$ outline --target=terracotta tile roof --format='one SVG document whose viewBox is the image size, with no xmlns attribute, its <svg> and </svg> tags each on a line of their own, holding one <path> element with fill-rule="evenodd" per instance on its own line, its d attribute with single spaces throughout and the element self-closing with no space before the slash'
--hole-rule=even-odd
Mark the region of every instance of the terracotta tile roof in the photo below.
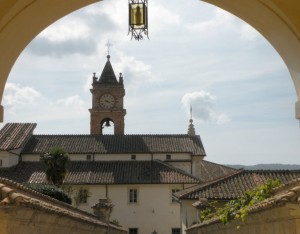
<svg viewBox="0 0 300 234">
<path fill-rule="evenodd" d="M 174 195 L 180 199 L 193 199 L 191 200 L 202 198 L 214 200 L 230 200 L 239 198 L 245 191 L 250 190 L 264 183 L 268 179 L 279 179 L 284 185 L 295 179 L 300 177 L 300 170 L 295 170 L 291 171 L 287 170 L 261 170 L 255 171 L 245 170 L 241 170 L 232 174 L 205 184 L 197 185 L 185 190 L 182 190 Z"/>
<path fill-rule="evenodd" d="M 215 163 L 204 160 L 202 160 L 198 168 L 197 169 L 200 173 L 198 177 L 203 181 L 207 181 L 206 182 L 214 180 L 218 178 L 220 178 L 233 173 L 237 172 L 239 170 L 230 167 Z"/>
<path fill-rule="evenodd" d="M 97 161 L 93 162 L 89 161 L 73 161 L 69 162 L 67 168 L 69 172 L 64 180 L 64 184 L 183 184 L 181 183 L 190 184 L 196 184 L 202 182 L 197 178 L 192 176 L 176 168 L 174 168 L 160 161 Z M 26 182 L 31 183 L 46 183 L 45 175 L 43 165 L 39 162 L 20 162 L 19 164 L 11 168 L 6 168 L 0 169 L 0 177 L 3 177 L 22 183 Z"/>
<path fill-rule="evenodd" d="M 50 148 L 57 147 L 63 148 L 64 150 L 70 154 L 86 154 L 97 153 L 101 154 L 116 153 L 184 153 L 190 153 L 193 155 L 198 155 L 205 156 L 205 151 L 199 136 L 177 135 L 101 135 L 32 135 L 32 136 L 22 152 L 22 154 L 38 154 L 47 152 Z"/>
<path fill-rule="evenodd" d="M 11 150 L 21 148 L 28 140 L 32 134 L 33 131 L 37 124 L 33 123 L 7 123 L 0 131 L 0 150 Z"/>
</svg>

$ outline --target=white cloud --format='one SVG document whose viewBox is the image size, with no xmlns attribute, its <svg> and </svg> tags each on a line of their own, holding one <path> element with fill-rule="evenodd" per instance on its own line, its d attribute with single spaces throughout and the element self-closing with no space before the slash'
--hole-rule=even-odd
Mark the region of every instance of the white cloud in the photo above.
<svg viewBox="0 0 300 234">
<path fill-rule="evenodd" d="M 252 41 L 258 38 L 260 35 L 255 29 L 248 24 L 242 24 L 240 27 L 240 37 L 242 40 L 251 41 Z"/>
<path fill-rule="evenodd" d="M 22 86 L 19 84 L 11 83 L 7 83 L 5 87 L 5 91 L 4 95 L 3 100 L 4 105 L 9 108 L 18 105 L 27 105 L 34 102 L 41 96 L 39 92 L 37 91 L 32 87 L 26 86 Z"/>
<path fill-rule="evenodd" d="M 216 97 L 207 92 L 203 90 L 199 91 L 185 94 L 180 101 L 188 112 L 190 110 L 190 106 L 192 106 L 193 112 L 193 118 L 200 121 L 207 122 L 212 122 L 218 124 L 224 124 L 230 121 L 230 119 L 227 115 L 222 113 L 217 113 L 213 108 L 215 100 L 216 102 Z"/>
<path fill-rule="evenodd" d="M 70 40 L 88 38 L 90 35 L 90 31 L 88 25 L 85 24 L 83 20 L 77 19 L 73 17 L 71 21 L 69 17 L 65 20 L 58 21 L 57 23 L 50 26 L 43 31 L 38 35 L 38 37 L 45 38 L 52 42 L 62 42 Z"/>
<path fill-rule="evenodd" d="M 81 118 L 87 116 L 88 112 L 87 104 L 77 95 L 72 96 L 62 99 L 56 100 L 55 102 L 50 104 L 50 113 L 57 113 L 58 118 L 61 119 L 76 119 Z M 56 119 L 56 117 L 53 118 Z"/>
<path fill-rule="evenodd" d="M 74 120 L 84 118 L 88 116 L 88 104 L 77 95 L 72 96 L 51 101 L 53 100 L 48 99 L 40 93 L 34 89 L 34 88 L 13 83 L 7 83 L 6 86 L 3 99 L 3 106 L 4 104 L 6 118 L 13 122 L 20 121 L 20 114 L 22 117 L 22 121 L 29 122 L 51 121 L 68 119 L 69 120 Z"/>
<path fill-rule="evenodd" d="M 218 8 L 214 10 L 214 14 L 209 18 L 205 20 L 198 20 L 186 25 L 186 28 L 190 31 L 200 31 L 201 33 L 205 32 L 205 35 L 213 35 L 218 34 L 232 32 L 227 36 L 230 37 L 236 35 L 242 40 L 247 41 L 253 41 L 261 36 L 255 29 L 245 22 L 241 20 L 235 16 L 221 9 Z"/>
<path fill-rule="evenodd" d="M 150 6 L 149 7 L 149 25 L 153 25 L 153 27 L 151 29 L 152 32 L 160 31 L 171 25 L 176 25 L 180 24 L 181 20 L 180 16 L 179 15 L 172 12 L 163 6 L 159 4 L 154 4 Z"/>
<path fill-rule="evenodd" d="M 134 86 L 143 85 L 150 82 L 155 82 L 156 80 L 152 72 L 152 66 L 148 64 L 139 60 L 132 56 L 127 56 L 122 53 L 121 52 L 119 56 L 119 60 L 114 66 L 116 74 L 116 75 L 120 72 L 122 72 L 124 76 L 124 82 L 129 86 Z"/>
<path fill-rule="evenodd" d="M 198 20 L 194 22 L 187 25 L 187 29 L 191 31 L 200 30 L 198 31 L 207 32 L 219 32 L 219 30 L 224 30 L 224 28 L 232 28 L 233 26 L 234 17 L 227 12 L 221 9 L 217 8 L 214 10 L 214 14 L 212 17 L 205 21 L 200 21 Z"/>
<path fill-rule="evenodd" d="M 127 1 L 119 0 L 115 0 L 113 1 L 104 1 L 98 4 L 93 5 L 90 7 L 86 9 L 87 14 L 94 18 L 98 19 L 96 20 L 98 21 L 99 17 L 101 18 L 106 17 L 104 18 L 109 18 L 109 20 L 119 27 L 122 28 L 123 25 L 127 25 L 128 21 L 128 3 Z M 101 22 L 97 22 L 99 23 L 97 24 L 101 24 Z"/>
<path fill-rule="evenodd" d="M 230 117 L 228 115 L 224 114 L 220 114 L 216 116 L 215 117 L 216 123 L 221 125 L 231 121 Z"/>
<path fill-rule="evenodd" d="M 84 102 L 83 99 L 82 101 L 78 95 L 74 95 L 76 96 L 72 96 L 64 99 L 60 99 L 56 101 L 56 104 L 61 104 L 67 107 L 74 106 L 79 107 L 79 108 L 83 106 Z"/>
</svg>

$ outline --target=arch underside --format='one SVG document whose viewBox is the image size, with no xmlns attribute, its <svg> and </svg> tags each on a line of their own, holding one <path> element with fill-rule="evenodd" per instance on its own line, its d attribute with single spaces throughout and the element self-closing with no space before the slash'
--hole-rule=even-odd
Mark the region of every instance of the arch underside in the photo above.
<svg viewBox="0 0 300 234">
<path fill-rule="evenodd" d="M 300 13 L 300 0 L 294 0 L 285 1 L 279 0 L 254 0 L 248 1 L 226 0 L 201 0 L 219 7 L 237 16 L 252 26 L 264 36 L 274 47 L 283 59 L 287 66 L 294 84 L 298 99 L 296 103 L 296 118 L 300 119 Z M 0 5 L 0 99 L 1 102 L 7 78 L 16 60 L 26 46 L 44 29 L 60 18 L 76 10 L 88 5 L 100 1 L 98 0 L 74 0 L 70 1 L 52 0 L 1 0 Z M 3 108 L 1 105 L 0 112 L 0 120 L 3 121 Z"/>
</svg>

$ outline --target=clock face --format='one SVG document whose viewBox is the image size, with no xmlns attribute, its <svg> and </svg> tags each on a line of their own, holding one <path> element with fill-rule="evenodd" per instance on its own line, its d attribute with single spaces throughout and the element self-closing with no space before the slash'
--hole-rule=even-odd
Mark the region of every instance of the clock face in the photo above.
<svg viewBox="0 0 300 234">
<path fill-rule="evenodd" d="M 106 109 L 108 109 L 114 106 L 115 102 L 115 100 L 113 96 L 109 94 L 105 94 L 101 96 L 99 102 L 101 107 L 102 107 Z"/>
</svg>

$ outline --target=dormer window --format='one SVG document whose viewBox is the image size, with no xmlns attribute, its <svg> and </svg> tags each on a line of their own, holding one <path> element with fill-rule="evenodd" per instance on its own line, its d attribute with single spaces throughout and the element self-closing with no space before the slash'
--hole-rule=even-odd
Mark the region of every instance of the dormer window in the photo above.
<svg viewBox="0 0 300 234">
<path fill-rule="evenodd" d="M 171 160 L 171 155 L 167 154 L 166 156 L 166 160 Z"/>
</svg>

